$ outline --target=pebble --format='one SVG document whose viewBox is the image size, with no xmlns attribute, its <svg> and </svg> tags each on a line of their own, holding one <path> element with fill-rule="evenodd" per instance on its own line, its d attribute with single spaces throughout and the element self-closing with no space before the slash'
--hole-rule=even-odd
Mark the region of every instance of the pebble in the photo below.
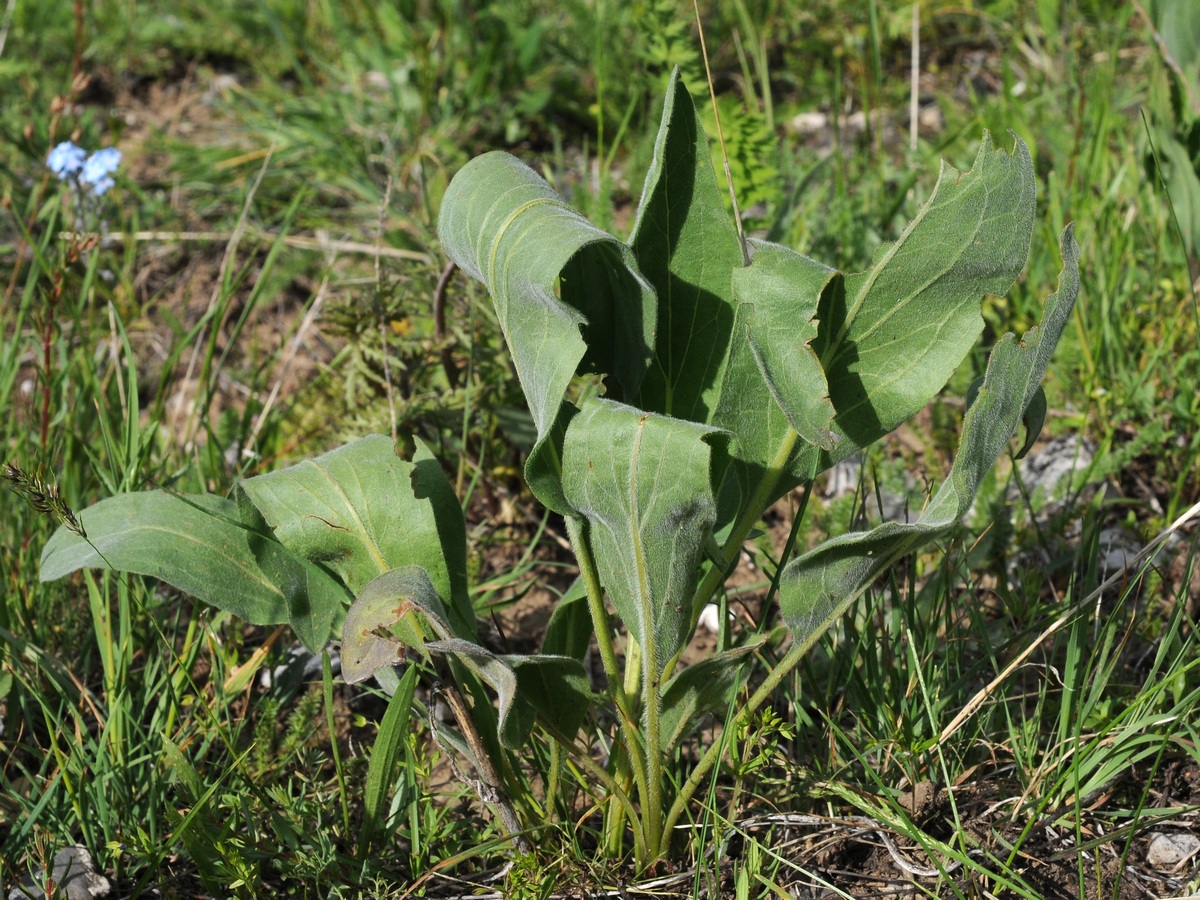
<svg viewBox="0 0 1200 900">
<path fill-rule="evenodd" d="M 53 897 L 68 900 L 90 900 L 108 895 L 111 889 L 108 879 L 96 871 L 94 863 L 87 849 L 81 845 L 70 845 L 58 851 L 54 857 L 51 876 L 55 885 Z M 36 876 L 28 876 L 8 893 L 8 900 L 41 900 L 47 896 L 41 886 L 47 882 L 47 873 L 41 869 Z"/>
<path fill-rule="evenodd" d="M 1200 838 L 1195 835 L 1183 833 L 1170 833 L 1160 832 L 1152 835 L 1146 858 L 1147 864 L 1158 870 L 1173 870 L 1182 863 L 1200 854 Z"/>
</svg>

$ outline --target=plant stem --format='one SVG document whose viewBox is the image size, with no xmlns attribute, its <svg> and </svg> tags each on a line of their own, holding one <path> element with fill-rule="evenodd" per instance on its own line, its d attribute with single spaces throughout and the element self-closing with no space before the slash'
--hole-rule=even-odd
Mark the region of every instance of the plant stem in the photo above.
<svg viewBox="0 0 1200 900">
<path fill-rule="evenodd" d="M 603 591 L 591 552 L 584 533 L 584 520 L 570 516 L 566 518 L 568 535 L 575 553 L 587 595 L 598 646 L 610 693 L 618 710 L 621 739 L 625 752 L 624 756 L 632 772 L 639 796 L 644 799 L 648 798 L 649 787 L 646 768 L 641 757 L 642 743 L 637 720 L 634 716 L 617 663 L 603 597 Z M 630 803 L 629 812 L 635 835 L 635 843 L 641 842 L 643 854 L 649 843 L 641 831 L 635 809 Z M 616 787 L 616 781 L 605 771 L 605 775 Z"/>
<path fill-rule="evenodd" d="M 745 725 L 765 700 L 769 698 L 784 678 L 799 664 L 816 639 L 815 635 L 810 639 L 794 644 L 775 668 L 771 670 L 764 681 L 725 728 L 735 731 Z M 658 852 L 660 856 L 667 853 L 672 832 L 677 821 L 706 775 L 721 760 L 725 747 L 725 742 L 715 742 L 699 760 L 679 792 L 665 819 Z"/>
<path fill-rule="evenodd" d="M 523 834 L 521 825 L 505 789 L 501 778 L 475 725 L 470 712 L 456 686 L 448 667 L 442 660 L 435 658 L 434 667 L 442 683 L 441 690 L 456 720 L 457 725 L 473 756 L 473 762 L 480 777 L 475 787 L 480 798 L 498 819 L 503 830 L 511 838 L 518 853 L 527 854 L 531 849 Z"/>
<path fill-rule="evenodd" d="M 561 741 L 570 756 L 576 763 L 608 790 L 609 794 L 616 799 L 629 819 L 633 831 L 635 847 L 635 858 L 642 859 L 646 858 L 647 845 L 645 835 L 638 819 L 637 810 L 628 794 L 612 775 L 573 742 Z"/>
</svg>

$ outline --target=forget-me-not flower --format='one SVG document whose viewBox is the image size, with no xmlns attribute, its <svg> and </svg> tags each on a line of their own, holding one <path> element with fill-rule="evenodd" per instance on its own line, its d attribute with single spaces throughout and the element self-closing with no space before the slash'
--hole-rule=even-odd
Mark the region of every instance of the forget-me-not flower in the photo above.
<svg viewBox="0 0 1200 900">
<path fill-rule="evenodd" d="M 69 180 L 85 188 L 96 197 L 102 196 L 116 184 L 112 176 L 119 166 L 122 156 L 121 152 L 115 148 L 104 148 L 96 151 L 89 156 L 84 149 L 68 140 L 55 146 L 47 157 L 47 167 L 61 180 Z"/>
<path fill-rule="evenodd" d="M 98 150 L 89 156 L 83 164 L 80 176 L 80 181 L 89 187 L 96 196 L 101 196 L 114 186 L 115 182 L 111 176 L 117 169 L 120 163 L 122 155 L 119 150 L 110 147 Z"/>
<path fill-rule="evenodd" d="M 86 151 L 70 141 L 64 141 L 55 146 L 51 151 L 47 159 L 47 167 L 61 180 L 78 174 L 85 164 Z"/>
</svg>

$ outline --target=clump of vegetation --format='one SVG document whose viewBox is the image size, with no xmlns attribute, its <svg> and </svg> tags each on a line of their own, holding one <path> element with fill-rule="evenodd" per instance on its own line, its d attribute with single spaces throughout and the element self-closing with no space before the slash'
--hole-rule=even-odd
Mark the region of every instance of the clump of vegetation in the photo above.
<svg viewBox="0 0 1200 900">
<path fill-rule="evenodd" d="M 180 3 L 171 5 L 21 4 L 0 14 L 0 150 L 4 287 L 0 387 L 6 471 L 0 612 L 0 880 L 36 879 L 66 844 L 83 844 L 122 893 L 437 896 L 447 874 L 526 896 L 600 885 L 741 896 L 798 889 L 818 876 L 853 894 L 836 870 L 915 880 L 932 895 L 1116 893 L 1125 866 L 1165 896 L 1188 893 L 1187 875 L 1147 867 L 1148 834 L 1190 817 L 1199 700 L 1190 544 L 1176 538 L 1106 580 L 1109 532 L 1145 542 L 1196 498 L 1196 319 L 1186 228 L 1192 59 L 1166 26 L 1187 3 L 1077 4 L 1069 23 L 1053 3 L 920 4 L 918 82 L 909 81 L 913 4 L 702 3 L 717 108 L 683 98 L 708 88 L 689 8 L 665 4 L 453 3 Z M 920 224 L 957 192 L 1018 182 L 1021 210 L 1036 181 L 1041 211 L 1005 233 L 1024 244 L 967 293 L 953 350 L 903 402 L 862 378 L 863 406 L 846 394 L 871 359 L 847 300 L 874 275 L 905 271 L 880 243 L 946 253 Z M 971 384 L 1043 362 L 1054 331 L 1059 345 L 1045 371 L 1049 432 L 1085 432 L 1098 449 L 1090 486 L 1046 518 L 1005 509 L 1029 495 L 1004 451 L 1025 404 Z M 374 668 L 388 690 L 342 683 L 331 663 L 307 686 L 274 674 L 294 633 L 317 649 L 341 630 L 350 678 Z M 694 286 L 722 326 L 686 341 L 672 296 Z M 477 209 L 483 183 L 533 192 L 535 205 L 490 220 Z M 824 506 L 822 468 L 861 448 L 853 494 Z M 839 273 L 779 246 L 737 238 L 717 134 L 723 134 L 746 230 L 857 275 Z M 1073 252 L 1057 238 L 1072 219 L 1085 252 L 1078 303 L 1064 324 Z M 680 650 L 707 598 L 720 607 L 705 656 Z M 539 358 L 526 339 L 530 290 L 556 329 Z M 640 585 L 629 548 L 663 547 L 663 511 L 675 541 Z M 62 147 L 120 150 L 83 181 Z M 137 558 L 156 515 L 171 529 L 170 547 Z M 696 274 L 692 226 L 698 221 L 714 266 Z M 676 63 L 684 66 L 657 133 L 658 105 Z M 177 549 L 210 538 L 212 569 Z M 551 621 L 531 630 L 524 612 L 550 598 Z M 1012 154 L 992 148 L 985 130 L 1016 132 Z M 602 316 L 605 290 L 637 316 Z M 98 561 L 103 566 L 44 583 L 40 575 Z M 362 528 L 329 515 L 339 492 Z M 443 249 L 485 282 L 452 277 Z M 976 166 L 927 176 L 938 156 Z M 490 234 L 504 268 L 473 248 Z M 655 228 L 683 205 L 687 229 Z M 119 550 L 121 504 L 135 526 Z M 1149 100 L 1151 132 L 1129 111 Z M 922 115 L 910 142 L 910 98 Z"/>
</svg>

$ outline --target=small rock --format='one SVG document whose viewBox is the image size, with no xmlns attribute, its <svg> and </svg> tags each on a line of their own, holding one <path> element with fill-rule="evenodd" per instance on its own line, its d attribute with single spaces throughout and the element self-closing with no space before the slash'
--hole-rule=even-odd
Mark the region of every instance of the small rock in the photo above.
<svg viewBox="0 0 1200 900">
<path fill-rule="evenodd" d="M 834 499 L 843 495 L 857 490 L 860 478 L 862 466 L 862 454 L 856 454 L 837 463 L 825 473 L 825 485 L 822 494 L 825 499 Z"/>
<path fill-rule="evenodd" d="M 297 688 L 300 684 L 320 679 L 322 675 L 322 654 L 314 653 L 298 642 L 288 648 L 285 661 L 269 671 L 264 670 L 260 676 L 260 684 L 266 690 L 277 684 L 290 688 Z M 337 675 L 340 671 L 340 655 L 335 645 L 329 642 L 324 649 L 330 653 L 332 674 Z"/>
<path fill-rule="evenodd" d="M 58 851 L 54 858 L 51 877 L 54 883 L 53 897 L 69 900 L 88 900 L 109 895 L 111 887 L 108 879 L 96 872 L 95 865 L 86 848 L 81 845 L 70 845 Z M 39 900 L 47 896 L 41 885 L 46 884 L 47 874 L 43 869 L 35 877 L 27 876 L 19 886 L 13 888 L 8 895 L 8 900 Z"/>
<path fill-rule="evenodd" d="M 1200 838 L 1195 835 L 1183 833 L 1154 833 L 1151 837 L 1146 859 L 1148 865 L 1161 871 L 1174 869 L 1200 853 Z"/>
<path fill-rule="evenodd" d="M 1107 576 L 1128 565 L 1142 550 L 1144 545 L 1121 525 L 1102 529 L 1097 539 L 1097 562 L 1102 573 Z"/>
<path fill-rule="evenodd" d="M 1040 495 L 1043 500 L 1060 500 L 1073 489 L 1081 486 L 1076 482 L 1092 465 L 1095 451 L 1087 440 L 1077 435 L 1063 435 L 1050 440 L 1044 447 L 1030 454 L 1021 462 L 1019 471 L 1023 483 L 1030 496 Z"/>
</svg>

